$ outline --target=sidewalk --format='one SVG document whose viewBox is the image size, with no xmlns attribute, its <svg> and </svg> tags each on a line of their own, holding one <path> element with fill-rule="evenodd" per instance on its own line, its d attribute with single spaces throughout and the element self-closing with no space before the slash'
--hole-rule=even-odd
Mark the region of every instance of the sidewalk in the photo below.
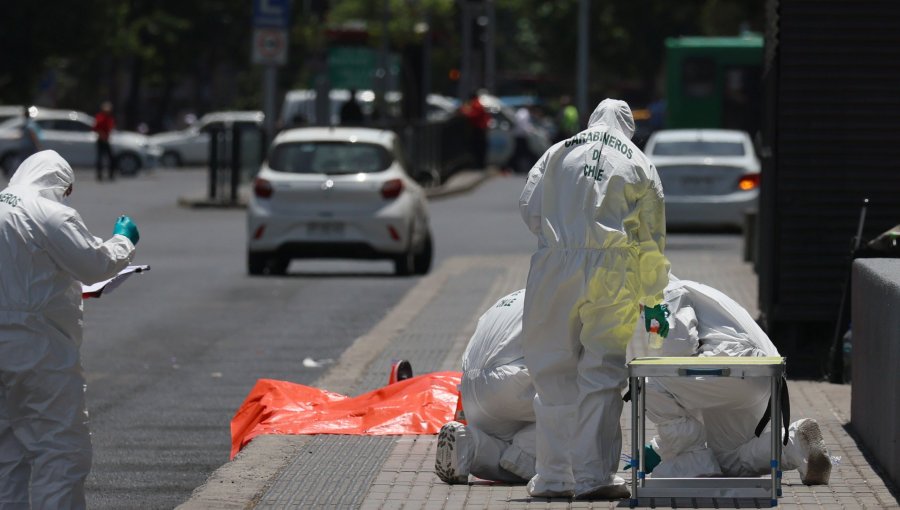
<svg viewBox="0 0 900 510">
<path fill-rule="evenodd" d="M 218 469 L 181 509 L 282 509 L 286 508 L 447 509 L 615 508 L 628 506 L 628 502 L 578 502 L 529 498 L 522 485 L 512 486 L 471 479 L 468 485 L 446 485 L 433 474 L 436 436 L 269 436 L 255 438 L 234 460 Z M 357 340 L 316 386 L 352 396 L 385 385 L 392 359 L 409 359 L 416 373 L 458 369 L 460 357 L 482 311 L 499 297 L 523 286 L 528 268 L 528 254 L 498 257 L 461 257 L 450 259 L 421 281 L 372 331 Z M 781 508 L 899 508 L 897 488 L 886 485 L 853 438 L 847 426 L 850 416 L 850 386 L 808 381 L 793 381 L 791 388 L 792 420 L 807 417 L 818 419 L 831 454 L 842 458 L 827 486 L 808 487 L 801 484 L 797 472 L 785 472 Z M 731 294 L 746 307 L 755 311 L 755 278 L 748 266 L 729 253 L 711 272 L 709 260 L 691 256 L 672 257 L 681 277 L 702 280 Z M 642 498 L 640 506 L 701 508 L 766 507 L 769 501 L 688 498 L 671 500 Z M 630 451 L 630 412 L 627 404 L 622 419 L 625 452 Z M 648 435 L 655 431 L 648 422 Z M 619 475 L 631 479 L 624 470 Z"/>
</svg>

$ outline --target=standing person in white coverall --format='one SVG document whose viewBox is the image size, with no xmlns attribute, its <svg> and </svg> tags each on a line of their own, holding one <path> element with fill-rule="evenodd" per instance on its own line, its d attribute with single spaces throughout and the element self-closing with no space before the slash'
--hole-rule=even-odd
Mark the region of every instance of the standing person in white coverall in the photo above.
<svg viewBox="0 0 900 510">
<path fill-rule="evenodd" d="M 135 224 L 125 216 L 118 219 L 111 239 L 104 241 L 91 235 L 77 212 L 62 203 L 73 190 L 74 174 L 69 164 L 54 151 L 47 150 L 32 155 L 21 164 L 4 190 L 0 191 L 0 509 L 81 509 L 85 507 L 84 482 L 90 469 L 92 455 L 79 351 L 82 335 L 82 283 L 90 284 L 112 277 L 131 262 L 139 236 Z"/>
<path fill-rule="evenodd" d="M 771 448 L 771 429 L 781 430 L 781 424 L 773 424 L 757 438 L 755 430 L 768 405 L 771 391 L 768 378 L 661 377 L 649 379 L 646 391 L 646 415 L 657 425 L 658 436 L 650 442 L 662 460 L 652 471 L 652 475 L 665 478 L 711 476 L 755 476 L 770 472 Z M 745 309 L 720 291 L 700 283 L 672 278 L 665 292 L 665 301 L 670 311 L 669 332 L 660 349 L 651 349 L 646 334 L 639 331 L 629 346 L 629 358 L 641 356 L 725 356 L 730 357 L 779 356 L 777 349 Z M 798 469 L 803 483 L 810 485 L 827 484 L 830 476 L 831 462 L 817 422 L 811 419 L 800 419 L 789 426 L 789 443 L 783 449 L 782 470 Z"/>
<path fill-rule="evenodd" d="M 524 290 L 519 290 L 500 299 L 480 317 L 474 333 L 463 355 L 460 394 L 467 425 L 454 421 L 443 426 L 438 436 L 435 471 L 442 480 L 448 483 L 467 483 L 469 473 L 479 478 L 507 482 L 525 482 L 534 476 L 535 423 L 533 404 L 535 392 L 525 365 L 521 339 Z"/>
<path fill-rule="evenodd" d="M 521 353 L 521 330 L 516 324 L 522 317 L 522 290 L 502 299 L 483 315 L 465 353 L 462 398 L 468 424 L 451 421 L 440 430 L 436 460 L 436 474 L 447 483 L 465 483 L 469 474 L 485 479 L 510 482 L 510 472 L 525 480 L 533 470 L 528 458 L 534 451 L 533 423 L 536 417 L 521 405 L 536 394 L 516 353 Z M 726 378 L 649 378 L 646 410 L 661 434 L 651 441 L 653 450 L 662 452 L 663 462 L 652 470 L 652 477 L 751 476 L 770 473 L 770 431 L 757 438 L 753 430 L 765 410 L 770 390 L 768 383 L 759 386 L 753 378 L 738 380 Z M 644 319 L 639 320 L 628 356 L 746 356 L 779 355 L 770 341 L 742 307 L 727 296 L 709 286 L 671 277 L 664 299 L 670 313 L 671 330 L 660 349 L 650 349 Z M 782 470 L 798 469 L 804 484 L 828 484 L 831 463 L 816 421 L 804 418 L 791 424 L 788 444 L 783 449 Z M 671 394 L 661 385 L 673 381 Z M 470 367 L 488 367 L 484 371 Z"/>
<path fill-rule="evenodd" d="M 625 352 L 639 314 L 639 304 L 658 306 L 667 280 L 669 264 L 664 255 L 665 227 L 663 189 L 654 166 L 630 140 L 635 126 L 629 106 L 623 101 L 606 99 L 593 111 L 586 130 L 549 148 L 530 172 L 519 203 L 525 223 L 538 238 L 538 248 L 532 257 L 524 306 L 524 357 L 538 394 L 533 404 L 537 420 L 536 474 L 528 484 L 528 494 L 537 497 L 575 497 L 581 499 L 617 499 L 631 496 L 622 478 L 615 476 L 621 452 L 621 390 L 626 382 Z"/>
</svg>

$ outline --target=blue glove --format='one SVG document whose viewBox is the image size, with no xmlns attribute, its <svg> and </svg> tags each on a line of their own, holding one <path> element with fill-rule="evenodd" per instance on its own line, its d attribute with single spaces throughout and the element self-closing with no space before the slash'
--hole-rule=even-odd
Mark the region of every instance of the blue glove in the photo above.
<svg viewBox="0 0 900 510">
<path fill-rule="evenodd" d="M 645 324 L 645 328 L 648 333 L 651 329 L 651 320 L 656 319 L 659 325 L 658 335 L 664 338 L 667 336 L 669 329 L 669 325 L 667 319 L 670 313 L 666 304 L 659 304 L 651 308 L 647 307 L 644 308 Z"/>
<path fill-rule="evenodd" d="M 136 225 L 129 216 L 122 216 L 117 219 L 113 232 L 113 235 L 121 235 L 127 237 L 136 246 L 141 236 Z"/>
</svg>

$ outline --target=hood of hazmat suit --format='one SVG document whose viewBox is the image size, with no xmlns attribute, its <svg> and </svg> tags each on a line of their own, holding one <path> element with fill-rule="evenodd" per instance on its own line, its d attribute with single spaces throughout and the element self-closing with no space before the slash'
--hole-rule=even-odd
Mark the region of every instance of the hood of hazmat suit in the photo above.
<svg viewBox="0 0 900 510">
<path fill-rule="evenodd" d="M 524 366 L 524 356 L 521 345 L 522 317 L 523 304 L 525 296 L 525 290 L 521 289 L 501 298 L 479 318 L 475 331 L 467 346 L 463 355 L 462 366 L 462 371 L 490 369 L 500 366 L 514 364 Z"/>
<path fill-rule="evenodd" d="M 587 124 L 589 128 L 603 125 L 619 129 L 629 140 L 633 137 L 635 130 L 633 115 L 628 104 L 623 101 L 611 99 L 606 99 L 599 104 L 592 113 Z"/>
<path fill-rule="evenodd" d="M 31 477 L 31 507 L 36 508 L 84 508 L 83 482 L 90 468 L 91 449 L 84 404 L 84 379 L 81 373 L 79 351 L 82 335 L 82 306 L 81 283 L 92 283 L 112 277 L 132 260 L 134 245 L 124 236 L 114 236 L 105 242 L 91 235 L 76 211 L 60 202 L 74 179 L 74 174 L 69 164 L 53 150 L 37 152 L 23 162 L 11 179 L 8 187 L 0 191 L 0 452 L 0 472 L 9 475 L 0 477 L 0 501 L 28 503 L 29 491 L 26 457 L 34 467 Z"/>
</svg>

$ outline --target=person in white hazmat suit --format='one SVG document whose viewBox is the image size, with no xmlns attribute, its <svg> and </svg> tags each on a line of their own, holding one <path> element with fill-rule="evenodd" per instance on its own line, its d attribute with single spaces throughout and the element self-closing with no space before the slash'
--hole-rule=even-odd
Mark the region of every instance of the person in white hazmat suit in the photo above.
<svg viewBox="0 0 900 510">
<path fill-rule="evenodd" d="M 652 471 L 652 476 L 665 478 L 711 476 L 756 476 L 770 472 L 771 450 L 771 429 L 781 430 L 781 424 L 772 424 L 757 437 L 756 429 L 768 406 L 771 391 L 769 378 L 661 377 L 649 378 L 645 395 L 647 416 L 657 426 L 658 434 L 650 443 L 662 460 Z M 665 292 L 665 301 L 669 310 L 669 333 L 659 349 L 651 348 L 647 333 L 638 330 L 629 347 L 629 359 L 640 356 L 779 356 L 778 350 L 745 309 L 722 292 L 703 284 L 671 277 Z M 817 421 L 810 419 L 801 419 L 790 424 L 788 444 L 783 448 L 782 470 L 798 469 L 803 483 L 813 485 L 828 483 L 832 465 Z"/>
<path fill-rule="evenodd" d="M 524 358 L 538 393 L 533 404 L 537 420 L 536 474 L 528 484 L 528 494 L 537 497 L 575 497 L 579 499 L 617 499 L 631 496 L 622 478 L 615 476 L 621 452 L 620 414 L 623 406 L 620 393 L 626 382 L 625 352 L 639 314 L 639 303 L 651 307 L 660 304 L 670 265 L 664 255 L 665 221 L 663 190 L 655 167 L 630 140 L 635 128 L 630 108 L 624 101 L 604 99 L 591 114 L 587 129 L 550 147 L 531 170 L 519 202 L 522 217 L 539 242 L 531 262 L 524 305 L 523 340 Z"/>
<path fill-rule="evenodd" d="M 69 164 L 54 151 L 46 150 L 30 156 L 18 168 L 6 188 L 0 191 L 0 509 L 80 509 L 85 507 L 84 482 L 90 470 L 92 453 L 85 403 L 85 381 L 81 370 L 79 350 L 82 337 L 82 282 L 89 284 L 111 278 L 131 261 L 138 238 L 137 227 L 126 217 L 118 218 L 112 238 L 104 241 L 91 235 L 77 212 L 62 202 L 73 191 L 74 173 Z"/>
<path fill-rule="evenodd" d="M 435 468 L 439 478 L 448 483 L 466 483 L 469 474 L 485 479 L 507 482 L 525 481 L 533 471 L 534 413 L 521 404 L 533 398 L 535 390 L 521 361 L 521 329 L 516 322 L 521 320 L 524 289 L 503 298 L 481 317 L 465 353 L 461 395 L 468 425 L 451 420 L 440 430 Z M 651 473 L 656 477 L 751 476 L 768 473 L 771 447 L 769 429 L 758 438 L 753 431 L 765 410 L 770 390 L 768 383 L 758 385 L 754 378 L 740 380 L 727 378 L 649 378 L 647 389 L 647 413 L 661 433 L 646 446 L 664 457 Z M 639 322 L 628 350 L 628 356 L 754 356 L 779 355 L 772 343 L 741 306 L 726 295 L 704 284 L 672 278 L 665 291 L 665 302 L 670 312 L 670 332 L 659 349 L 651 349 L 643 318 Z M 789 441 L 783 451 L 782 470 L 798 470 L 804 484 L 827 484 L 832 464 L 816 421 L 802 418 L 789 426 Z"/>
<path fill-rule="evenodd" d="M 460 386 L 460 396 L 467 425 L 454 421 L 444 425 L 439 433 L 434 472 L 446 483 L 467 483 L 469 473 L 483 479 L 507 482 L 525 482 L 535 475 L 535 422 L 533 406 L 535 391 L 525 365 L 521 339 L 524 290 L 519 290 L 500 299 L 480 317 L 462 358 L 462 374 Z"/>
</svg>

